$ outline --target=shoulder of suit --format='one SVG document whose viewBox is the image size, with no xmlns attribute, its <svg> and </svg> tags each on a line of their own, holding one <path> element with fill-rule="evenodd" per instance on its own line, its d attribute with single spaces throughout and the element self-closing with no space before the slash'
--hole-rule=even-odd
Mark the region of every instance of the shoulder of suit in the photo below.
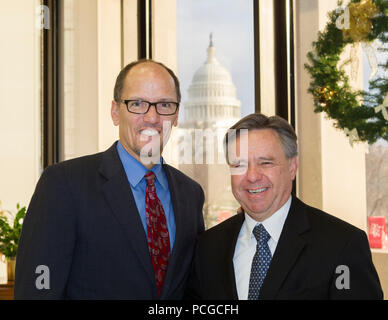
<svg viewBox="0 0 388 320">
<path fill-rule="evenodd" d="M 349 223 L 341 219 L 319 209 L 310 206 L 297 199 L 297 204 L 294 208 L 294 210 L 303 211 L 306 215 L 308 221 L 310 225 L 310 230 L 316 234 L 319 237 L 325 238 L 330 237 L 340 240 L 340 238 L 345 241 L 352 237 L 356 234 L 361 235 L 365 235 L 364 231 Z M 200 239 L 205 240 L 211 238 L 223 237 L 221 236 L 235 233 L 241 229 L 242 224 L 244 221 L 244 214 L 240 213 L 235 215 L 219 224 L 207 230 L 201 234 Z M 289 212 L 289 214 L 295 214 L 295 212 Z"/>
<path fill-rule="evenodd" d="M 340 234 L 345 237 L 355 233 L 365 233 L 364 231 L 353 225 L 329 213 L 323 211 L 319 209 L 308 205 L 297 199 L 304 208 L 308 218 L 310 224 L 313 229 L 329 235 L 338 235 Z"/>
<path fill-rule="evenodd" d="M 77 175 L 79 172 L 84 174 L 90 171 L 97 171 L 100 164 L 102 158 L 103 152 L 99 153 L 93 154 L 75 158 L 63 161 L 49 166 L 44 170 L 43 174 L 46 175 L 54 174 L 58 174 L 58 172 L 62 172 L 66 174 L 69 173 Z"/>
<path fill-rule="evenodd" d="M 226 220 L 218 224 L 207 230 L 201 234 L 200 239 L 204 239 L 216 237 L 220 237 L 224 234 L 228 236 L 235 233 L 239 232 L 244 221 L 244 215 L 243 213 L 239 213 L 234 215 Z"/>
</svg>

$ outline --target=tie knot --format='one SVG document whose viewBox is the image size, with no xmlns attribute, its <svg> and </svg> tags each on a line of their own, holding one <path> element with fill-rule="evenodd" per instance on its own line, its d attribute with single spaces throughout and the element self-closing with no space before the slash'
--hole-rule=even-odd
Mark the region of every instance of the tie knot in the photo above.
<svg viewBox="0 0 388 320">
<path fill-rule="evenodd" d="M 257 241 L 260 245 L 267 243 L 270 238 L 270 234 L 266 231 L 265 227 L 261 224 L 257 225 L 256 225 L 253 230 L 253 233 Z"/>
<path fill-rule="evenodd" d="M 150 186 L 154 185 L 155 179 L 155 174 L 151 171 L 150 171 L 146 173 L 144 177 L 145 177 L 147 184 L 148 185 L 152 185 Z"/>
</svg>

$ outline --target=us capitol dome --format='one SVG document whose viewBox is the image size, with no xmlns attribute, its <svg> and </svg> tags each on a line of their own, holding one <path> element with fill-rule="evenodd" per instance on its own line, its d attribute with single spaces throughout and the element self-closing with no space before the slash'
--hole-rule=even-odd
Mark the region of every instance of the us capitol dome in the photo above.
<svg viewBox="0 0 388 320">
<path fill-rule="evenodd" d="M 233 83 L 232 78 L 229 72 L 225 67 L 221 65 L 216 56 L 216 49 L 213 43 L 212 34 L 210 34 L 210 42 L 207 51 L 207 58 L 204 64 L 195 72 L 188 90 L 188 98 L 184 105 L 184 119 L 182 127 L 191 128 L 217 128 L 222 127 L 226 129 L 239 120 L 241 115 L 241 103 L 236 96 L 236 88 Z"/>
<path fill-rule="evenodd" d="M 220 222 L 234 214 L 239 206 L 232 194 L 230 184 L 230 171 L 225 159 L 222 141 L 227 130 L 240 119 L 241 102 L 236 98 L 236 89 L 229 71 L 216 59 L 216 50 L 210 33 L 210 41 L 207 51 L 207 58 L 204 64 L 195 72 L 188 90 L 188 99 L 183 103 L 184 113 L 184 119 L 179 125 L 180 134 L 174 137 L 180 136 L 179 147 L 174 149 L 178 151 L 179 169 L 199 183 L 205 192 L 204 216 L 206 227 L 208 228 Z M 190 149 L 189 157 L 192 161 L 186 161 L 185 152 Z M 203 138 L 198 138 L 198 132 L 203 134 Z"/>
</svg>

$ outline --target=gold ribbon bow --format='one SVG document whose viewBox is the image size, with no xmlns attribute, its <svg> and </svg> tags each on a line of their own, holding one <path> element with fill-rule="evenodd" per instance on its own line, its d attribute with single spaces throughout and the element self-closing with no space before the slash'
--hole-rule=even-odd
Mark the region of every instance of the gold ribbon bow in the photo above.
<svg viewBox="0 0 388 320">
<path fill-rule="evenodd" d="M 371 19 L 380 12 L 376 5 L 370 0 L 364 0 L 357 3 L 352 3 L 348 5 L 349 11 L 349 29 L 344 29 L 343 31 L 344 39 L 347 40 L 350 38 L 355 42 L 359 42 L 367 39 L 368 35 L 372 28 L 372 24 Z"/>
</svg>

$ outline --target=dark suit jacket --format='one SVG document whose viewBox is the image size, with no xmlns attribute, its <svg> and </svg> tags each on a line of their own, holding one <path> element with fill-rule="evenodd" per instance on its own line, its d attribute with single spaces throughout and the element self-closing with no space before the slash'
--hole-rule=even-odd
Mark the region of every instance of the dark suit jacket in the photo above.
<svg viewBox="0 0 388 320">
<path fill-rule="evenodd" d="M 148 249 L 146 236 L 127 177 L 117 152 L 116 143 L 105 152 L 67 161 L 51 166 L 44 171 L 38 183 L 27 212 L 23 226 L 17 257 L 15 285 L 15 299 L 158 299 L 153 269 Z M 202 210 L 204 199 L 203 191 L 198 184 L 177 170 L 163 163 L 168 181 L 173 205 L 176 227 L 176 237 L 160 299 L 180 299 L 183 294 L 193 255 L 197 235 L 204 230 Z M 38 290 L 35 284 L 36 280 L 42 273 L 35 273 L 38 265 L 48 266 L 50 274 L 50 288 Z"/>
<path fill-rule="evenodd" d="M 341 220 L 319 210 L 308 206 L 294 196 L 291 206 L 269 268 L 260 292 L 260 299 L 382 299 L 383 295 L 378 276 L 371 259 L 371 255 L 366 234 L 359 229 Z M 244 214 L 237 214 L 224 222 L 208 230 L 199 236 L 192 273 L 187 292 L 187 298 L 212 299 L 238 299 L 234 273 L 233 258 L 236 242 L 242 225 L 244 221 Z M 350 282 L 350 289 L 337 290 L 336 283 L 337 278 L 340 286 L 346 283 L 341 276 L 345 276 L 345 272 L 336 268 L 342 264 L 349 268 Z"/>
</svg>

